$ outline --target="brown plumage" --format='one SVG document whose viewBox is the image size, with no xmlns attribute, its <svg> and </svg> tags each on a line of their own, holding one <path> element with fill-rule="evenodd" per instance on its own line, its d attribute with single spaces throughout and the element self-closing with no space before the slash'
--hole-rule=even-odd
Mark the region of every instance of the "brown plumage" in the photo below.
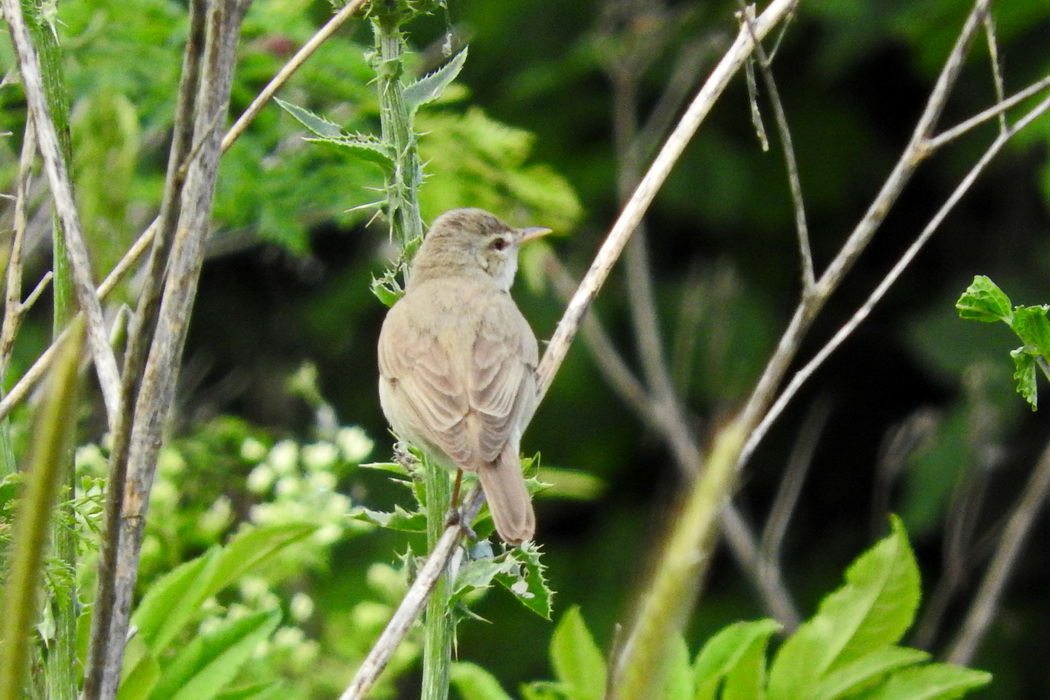
<svg viewBox="0 0 1050 700">
<path fill-rule="evenodd" d="M 384 413 L 399 436 L 422 449 L 448 468 L 460 468 L 477 474 L 488 501 L 498 534 L 508 543 L 515 544 L 533 538 L 536 520 L 518 459 L 523 420 L 530 416 L 536 400 L 537 340 L 509 294 L 517 266 L 518 245 L 550 231 L 542 228 L 513 229 L 481 209 L 458 209 L 444 213 L 434 223 L 412 263 L 405 296 L 388 311 L 379 339 L 380 398 Z"/>
</svg>

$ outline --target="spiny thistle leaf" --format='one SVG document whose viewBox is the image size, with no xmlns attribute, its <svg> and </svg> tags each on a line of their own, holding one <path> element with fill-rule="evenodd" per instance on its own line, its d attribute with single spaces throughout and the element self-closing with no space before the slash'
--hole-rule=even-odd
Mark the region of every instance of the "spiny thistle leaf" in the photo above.
<svg viewBox="0 0 1050 700">
<path fill-rule="evenodd" d="M 404 88 L 404 99 L 410 113 L 414 113 L 420 106 L 434 101 L 440 97 L 448 86 L 453 82 L 460 72 L 466 60 L 468 50 L 466 47 L 439 69 L 411 83 Z"/>
</svg>

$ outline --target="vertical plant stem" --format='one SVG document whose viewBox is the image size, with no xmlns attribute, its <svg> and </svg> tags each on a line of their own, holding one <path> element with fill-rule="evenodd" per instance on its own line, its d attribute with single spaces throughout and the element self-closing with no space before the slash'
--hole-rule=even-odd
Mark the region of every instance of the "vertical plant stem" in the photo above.
<svg viewBox="0 0 1050 700">
<path fill-rule="evenodd" d="M 63 345 L 53 372 L 47 397 L 37 414 L 30 467 L 27 472 L 25 489 L 15 522 L 15 529 L 5 583 L 2 613 L 2 653 L 0 657 L 0 700 L 17 700 L 24 697 L 23 689 L 33 648 L 30 639 L 33 623 L 38 611 L 37 594 L 54 502 L 59 490 L 66 456 L 70 448 L 75 409 L 78 360 L 83 342 L 84 328 L 81 322 Z"/>
<path fill-rule="evenodd" d="M 62 68 L 61 52 L 55 31 L 43 17 L 43 1 L 31 0 L 22 4 L 32 42 L 39 56 L 43 90 L 61 154 L 71 174 L 72 170 L 72 151 L 69 125 L 70 109 Z M 53 638 L 48 641 L 48 652 L 45 658 L 46 695 L 51 700 L 74 700 L 77 692 L 75 654 L 77 599 L 76 576 L 70 575 L 70 589 L 57 595 L 49 591 L 55 624 Z M 59 336 L 75 315 L 75 291 L 63 223 L 56 213 L 53 218 L 52 231 L 53 265 L 53 340 Z M 71 528 L 63 525 L 63 521 L 72 522 L 71 507 L 60 502 L 54 507 L 68 511 L 63 514 L 56 512 L 52 522 L 53 555 L 71 574 L 75 571 L 76 553 L 74 534 Z M 72 464 L 72 447 L 68 446 L 64 455 L 59 456 L 56 477 L 68 485 L 72 494 L 75 488 Z"/>
<path fill-rule="evenodd" d="M 443 700 L 448 697 L 451 651 L 454 632 L 454 621 L 449 607 L 450 591 L 449 573 L 447 568 L 438 578 L 427 606 L 424 621 L 423 683 L 421 696 L 422 700 Z M 444 468 L 425 458 L 424 465 L 426 497 L 427 533 L 428 552 L 433 552 L 444 533 L 452 495 L 449 474 Z"/>
<path fill-rule="evenodd" d="M 374 65 L 377 75 L 382 137 L 384 141 L 393 147 L 395 155 L 395 172 L 387 183 L 387 213 L 392 229 L 399 239 L 403 250 L 422 239 L 422 222 L 419 209 L 418 192 L 422 177 L 422 172 L 411 114 L 405 101 L 401 79 L 403 71 L 404 38 L 400 28 L 403 17 L 395 11 L 388 14 L 380 14 L 373 18 L 376 47 Z"/>
<path fill-rule="evenodd" d="M 189 4 L 189 29 L 183 60 L 171 147 L 160 213 L 157 220 L 151 255 L 131 328 L 121 381 L 120 411 L 117 417 L 110 462 L 106 497 L 104 534 L 101 544 L 93 621 L 89 646 L 89 660 L 85 677 L 85 697 L 93 697 L 99 692 L 104 665 L 95 661 L 105 659 L 109 638 L 116 574 L 116 556 L 127 473 L 134 405 L 156 324 L 164 278 L 178 216 L 184 180 L 180 173 L 192 150 L 193 138 L 193 115 L 199 83 L 201 56 L 203 52 L 206 14 L 203 0 L 192 0 Z"/>
<path fill-rule="evenodd" d="M 109 625 L 104 649 L 92 649 L 91 686 L 85 688 L 85 700 L 115 698 L 120 679 L 146 515 L 163 432 L 171 411 L 191 311 L 203 262 L 204 241 L 208 233 L 221 147 L 223 119 L 227 113 L 239 30 L 248 2 L 209 2 L 204 58 L 195 113 L 194 141 L 199 147 L 187 170 L 177 233 L 173 241 L 156 328 L 135 401 L 128 451 L 128 466 L 115 555 L 115 575 L 111 616 L 103 622 Z"/>
<path fill-rule="evenodd" d="M 395 156 L 394 173 L 387 181 L 387 212 L 392 230 L 400 242 L 406 258 L 422 238 L 422 222 L 419 207 L 419 189 L 422 173 L 412 115 L 405 100 L 402 80 L 405 45 L 401 25 L 408 17 L 395 8 L 388 12 L 378 12 L 372 17 L 377 51 L 374 65 L 377 75 L 383 141 L 392 146 Z M 424 620 L 424 640 L 422 698 L 426 700 L 444 700 L 448 694 L 454 624 L 449 608 L 450 591 L 447 570 L 438 578 L 428 603 Z M 451 491 L 448 472 L 429 460 L 424 460 L 424 480 L 428 542 L 428 552 L 433 552 L 444 531 L 451 503 Z"/>
</svg>

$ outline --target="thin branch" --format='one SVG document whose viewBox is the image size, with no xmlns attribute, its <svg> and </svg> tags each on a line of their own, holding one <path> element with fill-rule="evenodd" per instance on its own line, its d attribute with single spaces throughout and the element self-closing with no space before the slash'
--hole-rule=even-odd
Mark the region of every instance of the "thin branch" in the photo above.
<svg viewBox="0 0 1050 700">
<path fill-rule="evenodd" d="M 139 388 L 148 350 L 152 341 L 163 283 L 183 189 L 182 165 L 190 160 L 194 132 L 193 119 L 200 79 L 200 66 L 205 48 L 206 11 L 204 0 L 192 0 L 189 4 L 189 28 L 184 53 L 173 127 L 173 135 L 159 217 L 149 229 L 154 231 L 152 252 L 124 358 L 124 370 L 120 390 L 120 411 L 115 421 L 114 442 L 110 457 L 105 506 L 104 532 L 101 542 L 96 589 L 96 609 L 92 621 L 88 661 L 84 684 L 84 698 L 94 698 L 102 695 L 107 671 L 113 665 L 106 660 L 118 653 L 111 637 L 115 586 L 117 582 L 117 556 L 127 476 L 129 450 L 136 394 Z"/>
<path fill-rule="evenodd" d="M 1005 93 L 1001 59 L 998 48 L 995 20 L 993 14 L 987 13 L 984 18 L 985 37 L 988 48 L 993 80 L 997 101 L 1002 103 Z M 1000 114 L 999 119 L 1000 131 L 1005 131 L 1007 127 L 1007 122 L 1004 114 Z"/>
<path fill-rule="evenodd" d="M 967 615 L 960 632 L 947 656 L 949 663 L 965 665 L 970 663 L 981 641 L 986 634 L 998 607 L 999 600 L 1039 512 L 1050 493 L 1050 444 L 1044 450 L 1009 520 L 974 601 Z"/>
<path fill-rule="evenodd" d="M 306 42 L 263 89 L 225 135 L 222 142 L 222 150 L 224 154 L 244 132 L 257 115 L 275 94 L 320 46 L 332 36 L 339 27 L 343 24 L 357 11 L 371 0 L 351 0 Z"/>
<path fill-rule="evenodd" d="M 1015 134 L 1050 109 L 1050 96 L 1041 102 L 1013 126 L 998 136 L 956 188 L 920 234 L 875 289 L 864 303 L 805 366 L 796 373 L 752 431 L 739 460 L 742 465 L 747 460 L 773 423 L 800 388 L 835 350 L 841 345 L 866 318 L 915 257 L 988 164 Z"/>
<path fill-rule="evenodd" d="M 815 285 L 815 273 L 804 202 L 795 151 L 785 112 L 771 68 L 771 59 L 766 53 L 761 43 L 756 40 L 756 51 L 760 71 L 773 109 L 778 132 L 781 142 L 795 217 L 796 231 L 802 268 L 802 282 L 803 296 L 809 296 Z M 745 5 L 743 0 L 740 0 L 741 9 L 739 13 L 748 29 L 752 29 L 754 8 Z"/>
<path fill-rule="evenodd" d="M 37 129 L 40 150 L 52 193 L 56 212 L 66 233 L 69 259 L 71 264 L 79 304 L 86 317 L 88 338 L 111 428 L 119 408 L 119 374 L 114 354 L 109 345 L 100 303 L 91 278 L 90 263 L 83 232 L 73 196 L 71 183 L 45 97 L 39 59 L 33 47 L 20 3 L 16 0 L 1 0 L 19 62 L 29 112 Z"/>
<path fill-rule="evenodd" d="M 738 468 L 744 464 L 768 428 L 770 405 L 813 320 L 869 243 L 919 164 L 931 153 L 928 142 L 948 95 L 960 72 L 967 50 L 992 0 L 977 0 L 938 78 L 910 139 L 900 158 L 865 214 L 809 295 L 804 295 L 738 419 L 751 435 L 741 453 Z M 778 413 L 786 402 L 778 402 Z M 762 430 L 750 430 L 761 423 Z"/>
<path fill-rule="evenodd" d="M 600 289 L 627 242 L 688 143 L 733 76 L 738 72 L 754 49 L 753 35 L 761 38 L 790 12 L 798 0 L 773 0 L 755 23 L 754 32 L 741 32 L 718 64 L 669 137 L 612 228 L 561 320 L 538 367 L 538 395 L 543 399 L 578 330 L 581 319 Z"/>
<path fill-rule="evenodd" d="M 977 126 L 991 119 L 1004 115 L 1006 111 L 1023 101 L 1050 87 L 1050 74 L 1008 98 L 1004 99 L 961 123 L 927 140 L 927 147 L 931 150 L 937 150 L 950 141 L 972 130 Z"/>
<path fill-rule="evenodd" d="M 178 231 L 172 245 L 157 326 L 134 407 L 128 451 L 127 472 L 115 554 L 112 615 L 101 624 L 109 624 L 107 645 L 95 662 L 101 666 L 98 698 L 105 700 L 115 697 L 119 681 L 147 510 L 164 427 L 170 414 L 192 306 L 203 261 L 204 241 L 208 233 L 223 135 L 215 116 L 227 113 L 237 42 L 247 1 L 209 4 L 204 57 L 195 109 L 194 141 L 203 144 L 189 169 L 183 195 Z"/>
<path fill-rule="evenodd" d="M 28 195 L 32 174 L 32 166 L 36 152 L 36 136 L 32 120 L 27 119 L 16 184 L 13 223 L 14 230 L 7 268 L 3 327 L 0 331 L 0 378 L 6 377 L 14 342 L 25 311 L 21 300 L 22 286 L 22 250 L 27 222 Z"/>
<path fill-rule="evenodd" d="M 439 578 L 444 572 L 459 543 L 467 531 L 466 525 L 473 520 L 485 499 L 479 487 L 475 487 L 467 497 L 459 521 L 447 527 L 392 617 L 362 663 L 348 687 L 340 696 L 340 700 L 363 700 L 416 620 L 420 617 Z"/>
</svg>

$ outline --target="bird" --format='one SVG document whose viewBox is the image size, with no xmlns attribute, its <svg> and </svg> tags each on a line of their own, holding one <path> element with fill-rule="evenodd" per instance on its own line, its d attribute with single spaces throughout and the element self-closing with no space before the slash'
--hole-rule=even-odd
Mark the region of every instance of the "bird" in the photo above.
<svg viewBox="0 0 1050 700">
<path fill-rule="evenodd" d="M 490 213 L 473 207 L 447 211 L 434 221 L 410 265 L 404 294 L 387 312 L 378 341 L 379 395 L 383 412 L 397 436 L 424 451 L 444 467 L 476 474 L 486 497 L 496 531 L 506 543 L 513 546 L 532 539 L 535 533 L 535 514 L 521 468 L 519 453 L 522 432 L 537 402 L 538 345 L 534 333 L 510 295 L 521 245 L 552 231 L 545 227 L 512 228 Z"/>
</svg>

